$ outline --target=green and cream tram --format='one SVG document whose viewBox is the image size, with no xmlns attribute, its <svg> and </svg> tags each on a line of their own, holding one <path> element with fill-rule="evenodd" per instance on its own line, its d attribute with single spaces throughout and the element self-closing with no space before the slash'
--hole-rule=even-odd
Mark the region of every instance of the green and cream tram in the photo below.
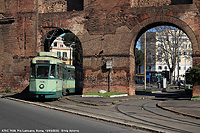
<svg viewBox="0 0 200 133">
<path fill-rule="evenodd" d="M 40 52 L 37 57 L 33 58 L 32 62 L 31 63 L 31 71 L 30 82 L 29 91 L 31 95 L 35 98 L 58 98 L 69 93 L 75 93 L 75 76 L 74 78 L 75 67 L 70 65 L 67 65 L 57 58 L 57 53 L 49 52 Z"/>
</svg>

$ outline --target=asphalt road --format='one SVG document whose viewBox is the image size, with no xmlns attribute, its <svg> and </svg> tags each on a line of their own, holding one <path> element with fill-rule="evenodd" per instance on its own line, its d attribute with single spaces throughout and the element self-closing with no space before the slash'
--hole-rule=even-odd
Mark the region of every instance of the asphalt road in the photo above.
<svg viewBox="0 0 200 133">
<path fill-rule="evenodd" d="M 61 112 L 44 108 L 29 104 L 27 104 L 0 98 L 0 132 L 47 132 L 54 133 L 61 132 L 65 133 L 70 132 L 77 133 L 75 132 L 86 133 L 132 133 L 130 132 L 136 133 L 143 132 L 143 131 L 132 129 L 134 128 L 127 127 L 98 120 L 88 118 L 75 115 L 69 113 Z"/>
<path fill-rule="evenodd" d="M 118 104 L 115 108 L 121 113 L 125 116 L 130 118 L 131 120 L 135 122 L 135 124 L 142 125 L 151 128 L 157 129 L 157 131 L 168 132 L 173 133 L 171 132 L 194 133 L 199 133 L 200 131 L 200 120 L 180 115 L 170 112 L 163 110 L 155 106 L 161 100 L 167 100 L 164 98 L 154 98 L 156 99 L 151 99 L 137 100 L 129 101 Z"/>
</svg>

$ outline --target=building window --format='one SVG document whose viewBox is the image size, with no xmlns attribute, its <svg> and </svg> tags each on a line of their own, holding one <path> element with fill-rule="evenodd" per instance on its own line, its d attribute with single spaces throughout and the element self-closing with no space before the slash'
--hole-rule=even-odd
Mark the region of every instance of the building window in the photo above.
<svg viewBox="0 0 200 133">
<path fill-rule="evenodd" d="M 151 66 L 149 66 L 149 70 L 151 70 Z"/>
<path fill-rule="evenodd" d="M 184 49 L 188 48 L 187 47 L 187 44 L 184 44 Z"/>
<path fill-rule="evenodd" d="M 159 56 L 158 62 L 162 62 L 162 58 L 160 57 Z"/>
<path fill-rule="evenodd" d="M 57 42 L 54 42 L 54 47 L 57 47 Z"/>
<path fill-rule="evenodd" d="M 162 70 L 162 66 L 159 66 L 158 69 L 161 70 Z"/>
<path fill-rule="evenodd" d="M 65 57 L 67 57 L 67 52 L 63 52 L 63 57 L 67 58 Z"/>
<path fill-rule="evenodd" d="M 183 41 L 186 42 L 187 42 L 188 39 L 187 38 L 183 38 Z"/>
<path fill-rule="evenodd" d="M 165 66 L 165 70 L 167 70 L 167 66 Z"/>
<path fill-rule="evenodd" d="M 193 0 L 171 0 L 171 4 L 173 5 L 186 4 L 193 4 Z"/>
<path fill-rule="evenodd" d="M 61 47 L 63 47 L 62 43 L 60 46 Z"/>
<path fill-rule="evenodd" d="M 57 52 L 57 55 L 60 59 L 61 55 L 61 52 Z"/>
<path fill-rule="evenodd" d="M 75 11 L 73 10 L 79 11 L 84 9 L 84 0 L 67 0 L 67 11 Z"/>
</svg>

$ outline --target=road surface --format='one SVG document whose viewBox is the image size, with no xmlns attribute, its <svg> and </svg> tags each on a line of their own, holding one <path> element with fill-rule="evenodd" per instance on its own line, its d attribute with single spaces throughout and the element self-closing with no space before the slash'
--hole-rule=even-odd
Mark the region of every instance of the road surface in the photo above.
<svg viewBox="0 0 200 133">
<path fill-rule="evenodd" d="M 63 112 L 53 110 L 44 108 L 29 104 L 27 104 L 0 98 L 0 132 L 10 132 L 8 133 L 15 132 L 49 132 L 54 133 L 61 132 L 65 133 L 70 132 L 77 133 L 75 132 L 84 133 L 137 133 L 141 133 L 145 131 L 136 130 L 132 128 L 119 125 L 88 118 Z"/>
<path fill-rule="evenodd" d="M 200 131 L 200 120 L 180 115 L 167 111 L 161 109 L 155 106 L 161 100 L 167 100 L 164 98 L 162 99 L 158 98 L 154 98 L 156 99 L 152 99 L 136 100 L 124 102 L 115 106 L 116 110 L 121 113 L 125 116 L 129 117 L 131 120 L 135 122 L 135 124 L 142 125 L 146 127 L 152 128 L 157 130 L 158 131 L 167 132 L 174 133 L 172 132 L 181 133 L 179 132 L 186 133 L 199 133 Z"/>
</svg>

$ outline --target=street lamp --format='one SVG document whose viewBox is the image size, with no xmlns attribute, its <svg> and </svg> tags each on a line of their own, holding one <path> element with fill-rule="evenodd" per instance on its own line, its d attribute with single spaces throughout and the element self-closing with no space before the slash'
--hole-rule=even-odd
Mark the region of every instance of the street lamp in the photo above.
<svg viewBox="0 0 200 133">
<path fill-rule="evenodd" d="M 179 53 L 180 55 L 179 50 L 179 38 L 178 41 L 178 52 L 177 65 L 177 80 L 179 83 Z"/>
<path fill-rule="evenodd" d="M 72 47 L 70 46 L 75 46 L 76 45 L 75 42 L 73 42 L 69 45 L 70 47 L 70 65 L 72 65 L 71 60 L 71 55 L 72 57 L 71 52 Z"/>
</svg>

